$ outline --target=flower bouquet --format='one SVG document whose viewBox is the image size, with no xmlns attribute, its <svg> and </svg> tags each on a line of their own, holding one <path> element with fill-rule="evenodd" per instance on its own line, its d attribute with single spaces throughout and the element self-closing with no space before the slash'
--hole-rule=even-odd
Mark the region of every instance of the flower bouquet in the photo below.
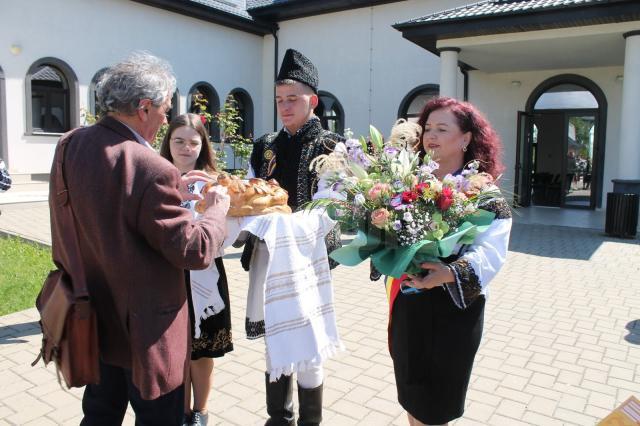
<svg viewBox="0 0 640 426">
<path fill-rule="evenodd" d="M 332 153 L 317 158 L 312 165 L 320 179 L 319 185 L 332 189 L 338 197 L 313 200 L 307 208 L 325 207 L 331 216 L 345 228 L 357 229 L 357 235 L 350 244 L 332 252 L 330 257 L 341 264 L 353 267 L 369 257 L 380 273 L 397 278 L 406 273 L 413 274 L 421 272 L 420 263 L 450 256 L 457 244 L 471 244 L 477 234 L 486 230 L 495 215 L 478 207 L 483 201 L 494 197 L 498 191 L 490 175 L 478 171 L 479 162 L 468 163 L 459 175 L 447 175 L 440 181 L 433 173 L 439 166 L 428 153 L 421 159 L 419 154 L 408 148 L 384 141 L 379 131 L 371 125 L 369 141 L 362 137 L 358 140 L 349 138 L 343 143 L 338 143 Z"/>
</svg>

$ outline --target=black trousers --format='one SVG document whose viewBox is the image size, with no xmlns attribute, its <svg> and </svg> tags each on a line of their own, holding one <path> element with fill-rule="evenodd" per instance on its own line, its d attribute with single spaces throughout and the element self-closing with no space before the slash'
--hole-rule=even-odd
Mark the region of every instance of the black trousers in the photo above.
<svg viewBox="0 0 640 426">
<path fill-rule="evenodd" d="M 130 370 L 106 364 L 100 362 L 100 385 L 87 385 L 84 392 L 82 404 L 84 416 L 80 426 L 112 426 L 121 425 L 129 402 L 136 415 L 136 426 L 178 426 L 182 424 L 184 400 L 184 386 L 181 386 L 173 391 L 154 400 L 146 400 L 142 399 L 138 390 L 133 384 Z"/>
</svg>

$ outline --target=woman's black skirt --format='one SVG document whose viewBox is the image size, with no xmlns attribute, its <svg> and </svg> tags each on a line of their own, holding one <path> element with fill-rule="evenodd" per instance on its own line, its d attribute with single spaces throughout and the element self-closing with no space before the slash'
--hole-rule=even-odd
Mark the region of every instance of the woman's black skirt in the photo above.
<svg viewBox="0 0 640 426">
<path fill-rule="evenodd" d="M 393 361 L 399 402 L 415 419 L 427 424 L 442 424 L 462 416 L 464 409 L 465 399 L 473 363 L 482 335 L 485 300 L 484 296 L 479 296 L 465 311 L 456 307 L 445 289 L 440 287 L 410 295 L 398 294 L 394 304 L 389 334 L 391 353 Z"/>
</svg>

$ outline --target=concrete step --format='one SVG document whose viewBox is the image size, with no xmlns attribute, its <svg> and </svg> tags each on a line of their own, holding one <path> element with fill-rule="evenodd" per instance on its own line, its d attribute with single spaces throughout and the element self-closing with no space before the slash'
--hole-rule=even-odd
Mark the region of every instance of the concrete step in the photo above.
<svg viewBox="0 0 640 426">
<path fill-rule="evenodd" d="M 33 183 L 34 182 L 38 183 L 49 182 L 49 174 L 43 173 L 34 174 L 24 173 L 17 174 L 12 172 L 11 177 L 14 184 Z"/>
<path fill-rule="evenodd" d="M 49 188 L 49 174 L 12 174 L 12 187 L 7 191 L 0 194 L 0 204 L 5 204 L 26 203 L 47 201 Z"/>
<path fill-rule="evenodd" d="M 12 183 L 12 187 L 11 187 L 10 191 L 15 192 L 34 192 L 48 191 L 49 187 L 49 182 L 37 182 L 31 181 L 33 182 L 21 183 Z"/>
<path fill-rule="evenodd" d="M 49 174 L 11 174 L 12 181 L 12 185 L 10 192 L 16 193 L 19 192 L 37 192 L 48 191 L 49 187 Z"/>
</svg>

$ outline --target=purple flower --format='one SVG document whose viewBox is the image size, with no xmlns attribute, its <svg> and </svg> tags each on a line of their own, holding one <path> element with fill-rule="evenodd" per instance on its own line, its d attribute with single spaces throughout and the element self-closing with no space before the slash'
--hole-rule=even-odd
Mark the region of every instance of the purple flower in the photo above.
<svg viewBox="0 0 640 426">
<path fill-rule="evenodd" d="M 430 160 L 428 164 L 423 164 L 420 168 L 420 172 L 424 175 L 432 175 L 435 170 L 439 169 L 439 165 L 436 161 Z"/>
<path fill-rule="evenodd" d="M 383 151 L 386 156 L 390 158 L 392 158 L 394 157 L 400 152 L 398 148 L 391 146 L 386 146 Z"/>
<path fill-rule="evenodd" d="M 395 196 L 390 200 L 390 205 L 395 208 L 402 205 L 402 194 L 399 194 Z"/>
<path fill-rule="evenodd" d="M 362 150 L 360 150 L 357 155 L 356 160 L 355 158 L 356 163 L 366 169 L 367 168 L 371 166 L 371 163 L 369 159 Z"/>
<path fill-rule="evenodd" d="M 398 231 L 402 229 L 402 224 L 400 220 L 395 220 L 392 225 L 392 228 L 396 231 Z"/>
<path fill-rule="evenodd" d="M 344 143 L 349 150 L 356 149 L 360 149 L 363 147 L 357 139 L 347 139 Z"/>
</svg>

